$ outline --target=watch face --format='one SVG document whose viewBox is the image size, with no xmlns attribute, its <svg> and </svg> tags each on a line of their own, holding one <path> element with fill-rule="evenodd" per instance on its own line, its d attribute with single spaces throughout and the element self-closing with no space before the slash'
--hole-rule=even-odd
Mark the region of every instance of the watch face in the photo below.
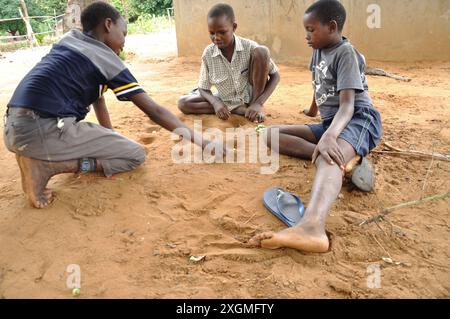
<svg viewBox="0 0 450 319">
<path fill-rule="evenodd" d="M 82 172 L 89 172 L 90 168 L 90 164 L 89 160 L 84 160 L 81 162 L 81 166 L 80 168 Z"/>
</svg>

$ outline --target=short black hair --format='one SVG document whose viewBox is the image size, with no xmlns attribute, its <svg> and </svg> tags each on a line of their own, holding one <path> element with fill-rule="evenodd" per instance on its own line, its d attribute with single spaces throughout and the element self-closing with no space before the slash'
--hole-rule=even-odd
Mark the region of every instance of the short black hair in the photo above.
<svg viewBox="0 0 450 319">
<path fill-rule="evenodd" d="M 343 5 L 339 1 L 335 0 L 319 0 L 313 4 L 306 10 L 305 14 L 314 13 L 317 19 L 323 24 L 329 23 L 334 19 L 337 23 L 339 33 L 343 30 L 346 19 L 346 11 Z"/>
<path fill-rule="evenodd" d="M 103 23 L 106 19 L 110 18 L 114 23 L 121 18 L 121 14 L 116 8 L 109 4 L 105 2 L 101 1 L 97 1 L 86 7 L 83 11 L 81 15 L 81 21 L 84 32 L 88 32 L 94 30 L 99 24 Z"/>
<path fill-rule="evenodd" d="M 220 17 L 224 15 L 233 23 L 236 21 L 235 16 L 233 8 L 230 5 L 222 3 L 220 3 L 215 5 L 210 9 L 208 14 L 208 18 L 211 18 Z"/>
</svg>

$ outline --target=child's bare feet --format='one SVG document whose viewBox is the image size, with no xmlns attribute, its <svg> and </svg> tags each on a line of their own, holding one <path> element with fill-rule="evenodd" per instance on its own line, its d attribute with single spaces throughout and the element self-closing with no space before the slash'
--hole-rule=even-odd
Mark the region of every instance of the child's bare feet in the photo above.
<svg viewBox="0 0 450 319">
<path fill-rule="evenodd" d="M 246 105 L 242 105 L 232 111 L 233 114 L 240 115 L 245 117 L 250 120 L 247 116 L 248 107 Z M 259 111 L 255 117 L 255 118 L 254 122 L 261 123 L 263 123 L 265 120 L 265 114 L 261 111 Z"/>
<path fill-rule="evenodd" d="M 359 155 L 354 158 L 346 165 L 345 170 L 345 174 L 346 176 L 351 175 L 355 167 L 359 164 L 361 160 L 361 155 L 360 157 Z"/>
<path fill-rule="evenodd" d="M 238 107 L 233 110 L 232 113 L 233 114 L 244 116 L 245 116 L 247 108 L 246 105 L 242 105 Z"/>
<path fill-rule="evenodd" d="M 26 194 L 28 193 L 25 181 L 24 173 L 22 167 L 20 166 L 19 159 L 19 155 L 16 154 L 16 159 L 19 165 L 20 170 L 21 174 L 21 183 L 23 192 Z M 43 192 L 44 196 L 46 197 L 48 201 L 51 201 L 53 197 L 53 192 L 51 189 L 47 188 L 45 188 Z"/>
<path fill-rule="evenodd" d="M 249 241 L 249 245 L 253 247 L 259 247 L 269 249 L 292 248 L 303 252 L 324 253 L 328 251 L 330 245 L 329 240 L 325 232 L 323 233 L 313 230 L 308 230 L 300 225 L 295 227 L 286 229 L 277 233 L 273 232 L 267 232 L 255 236 Z"/>
<path fill-rule="evenodd" d="M 62 162 L 48 162 L 29 158 L 21 156 L 17 156 L 16 158 L 21 171 L 22 182 L 22 186 L 31 204 L 36 208 L 40 209 L 44 208 L 50 204 L 53 198 L 53 194 L 51 190 L 45 187 L 52 176 L 63 173 L 69 173 L 78 171 L 78 161 L 75 160 Z"/>
<path fill-rule="evenodd" d="M 21 171 L 22 179 L 22 184 L 24 191 L 27 195 L 30 202 L 34 207 L 40 209 L 44 208 L 50 204 L 52 197 L 50 192 L 46 188 L 47 183 L 52 176 L 52 171 L 49 165 L 44 165 L 45 162 L 21 156 L 17 156 L 17 160 Z"/>
</svg>

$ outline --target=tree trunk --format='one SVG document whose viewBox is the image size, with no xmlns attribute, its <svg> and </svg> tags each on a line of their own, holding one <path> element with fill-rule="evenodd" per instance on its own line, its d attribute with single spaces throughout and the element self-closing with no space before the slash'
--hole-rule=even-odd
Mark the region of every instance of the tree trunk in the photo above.
<svg viewBox="0 0 450 319">
<path fill-rule="evenodd" d="M 20 0 L 20 3 L 22 7 L 22 11 L 20 7 L 18 8 L 19 12 L 20 15 L 24 22 L 26 26 L 27 34 L 27 38 L 31 47 L 34 47 L 32 46 L 37 45 L 37 42 L 34 36 L 34 34 L 29 19 L 27 8 L 25 3 L 24 0 Z M 23 14 L 22 12 L 23 9 Z"/>
<path fill-rule="evenodd" d="M 86 7 L 94 2 L 99 0 L 68 0 L 68 5 L 66 10 L 66 14 L 64 18 L 64 32 L 67 32 L 74 28 L 82 30 L 81 21 L 81 13 Z M 107 0 L 102 1 L 108 2 Z"/>
</svg>

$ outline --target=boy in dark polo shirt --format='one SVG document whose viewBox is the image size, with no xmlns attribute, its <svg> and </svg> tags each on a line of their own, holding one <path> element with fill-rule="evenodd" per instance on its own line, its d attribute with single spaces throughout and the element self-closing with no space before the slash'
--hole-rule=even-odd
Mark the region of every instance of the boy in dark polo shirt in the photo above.
<svg viewBox="0 0 450 319">
<path fill-rule="evenodd" d="M 22 175 L 22 186 L 32 205 L 37 208 L 44 208 L 52 201 L 52 192 L 45 188 L 51 177 L 58 174 L 99 172 L 109 177 L 117 173 L 133 170 L 145 161 L 146 153 L 141 145 L 113 131 L 103 95 L 110 88 L 120 101 L 131 101 L 155 122 L 171 132 L 177 129 L 188 129 L 194 142 L 194 132 L 188 128 L 174 115 L 154 102 L 144 91 L 118 56 L 124 46 L 127 29 L 125 21 L 114 7 L 104 2 L 96 2 L 86 8 L 82 14 L 83 32 L 73 30 L 64 36 L 52 49 L 49 54 L 28 73 L 18 86 L 8 106 L 5 122 L 4 139 L 8 149 L 15 153 Z M 92 103 L 100 125 L 85 122 L 81 122 L 89 111 Z M 209 141 L 203 141 L 201 146 L 205 146 Z"/>
</svg>

